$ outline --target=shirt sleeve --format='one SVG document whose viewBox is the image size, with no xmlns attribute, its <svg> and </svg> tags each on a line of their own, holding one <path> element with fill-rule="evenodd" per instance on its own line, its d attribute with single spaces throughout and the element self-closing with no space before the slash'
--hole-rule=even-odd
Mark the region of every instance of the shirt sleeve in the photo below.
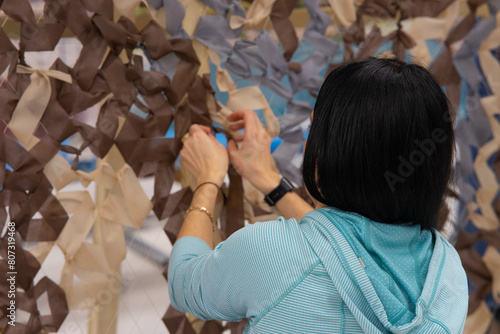
<svg viewBox="0 0 500 334">
<path fill-rule="evenodd" d="M 294 224 L 281 218 L 277 221 L 258 223 L 246 226 L 233 234 L 225 241 L 217 245 L 213 251 L 203 240 L 195 237 L 183 237 L 175 243 L 170 258 L 168 272 L 168 281 L 171 304 L 178 310 L 191 313 L 202 320 L 216 319 L 227 321 L 237 321 L 257 315 L 276 301 L 304 271 L 311 262 L 308 256 L 294 256 L 301 243 L 297 241 L 297 223 L 294 219 Z"/>
<path fill-rule="evenodd" d="M 169 262 L 168 275 L 169 294 L 171 303 L 175 308 L 184 312 L 190 312 L 198 318 L 204 320 L 215 319 L 227 321 L 238 321 L 246 317 L 246 312 L 243 308 L 234 306 L 232 300 L 237 293 L 232 291 L 236 282 L 242 278 L 237 272 L 246 269 L 242 261 L 243 254 L 242 244 L 246 233 L 236 232 L 231 238 L 217 245 L 213 251 L 207 243 L 197 237 L 184 237 L 175 242 Z"/>
</svg>

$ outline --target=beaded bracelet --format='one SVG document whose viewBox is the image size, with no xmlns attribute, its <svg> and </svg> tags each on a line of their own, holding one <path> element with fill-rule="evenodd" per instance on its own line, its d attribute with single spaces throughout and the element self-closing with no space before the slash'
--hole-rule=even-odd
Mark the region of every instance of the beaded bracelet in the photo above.
<svg viewBox="0 0 500 334">
<path fill-rule="evenodd" d="M 187 215 L 187 214 L 195 210 L 198 211 L 205 213 L 210 219 L 211 223 L 212 223 L 213 231 L 215 231 L 215 226 L 213 216 L 212 214 L 207 208 L 203 207 L 191 207 L 185 212 L 184 217 L 188 216 Z"/>
</svg>

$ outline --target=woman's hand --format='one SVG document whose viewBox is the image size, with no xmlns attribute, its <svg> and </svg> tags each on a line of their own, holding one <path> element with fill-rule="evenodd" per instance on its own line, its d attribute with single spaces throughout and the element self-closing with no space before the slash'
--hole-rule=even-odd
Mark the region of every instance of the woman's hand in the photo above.
<svg viewBox="0 0 500 334">
<path fill-rule="evenodd" d="M 266 195 L 279 185 L 281 179 L 271 155 L 270 149 L 271 139 L 264 128 L 256 114 L 251 110 L 237 110 L 227 117 L 230 122 L 237 122 L 231 126 L 231 130 L 235 131 L 244 128 L 245 130 L 244 134 L 240 134 L 232 140 L 228 141 L 228 148 L 230 160 L 238 173 L 250 181 L 255 187 Z M 241 147 L 238 149 L 236 142 L 242 142 Z"/>
<path fill-rule="evenodd" d="M 205 182 L 213 182 L 220 186 L 223 181 L 228 169 L 228 151 L 216 139 L 211 133 L 209 128 L 201 125 L 190 125 L 189 132 L 189 136 L 184 140 L 183 147 L 180 153 L 181 160 L 184 165 L 193 175 L 196 179 L 198 184 Z"/>
</svg>

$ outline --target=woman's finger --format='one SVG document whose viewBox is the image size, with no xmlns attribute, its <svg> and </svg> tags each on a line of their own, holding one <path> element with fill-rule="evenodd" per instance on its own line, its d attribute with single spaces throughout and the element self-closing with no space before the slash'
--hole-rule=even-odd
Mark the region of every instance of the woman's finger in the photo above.
<svg viewBox="0 0 500 334">
<path fill-rule="evenodd" d="M 192 124 L 189 129 L 189 133 L 190 135 L 194 135 L 195 133 L 200 131 L 206 134 L 206 135 L 210 135 L 211 134 L 211 130 L 209 127 L 197 124 Z"/>
<path fill-rule="evenodd" d="M 212 135 L 212 131 L 210 127 L 202 125 L 198 125 L 200 129 L 208 135 L 210 136 Z"/>
<path fill-rule="evenodd" d="M 264 127 L 256 113 L 252 111 L 252 112 L 248 114 L 249 121 L 248 123 L 252 122 L 253 123 L 253 127 L 255 127 L 255 129 L 263 129 Z"/>
<path fill-rule="evenodd" d="M 189 128 L 189 135 L 192 136 L 199 130 L 198 127 L 198 125 L 194 124 L 192 124 Z"/>
<path fill-rule="evenodd" d="M 259 127 L 262 126 L 259 119 L 253 110 L 245 109 L 243 110 L 237 110 L 228 116 L 227 120 L 233 123 L 242 122 L 243 122 L 244 126 L 244 128 L 248 130 L 249 129 L 251 130 Z"/>
<path fill-rule="evenodd" d="M 227 117 L 228 121 L 232 122 L 236 122 L 242 120 L 244 120 L 245 113 L 248 111 L 252 111 L 251 110 L 243 109 L 239 109 L 233 112 Z"/>
<path fill-rule="evenodd" d="M 242 120 L 235 122 L 230 125 L 230 129 L 234 131 L 236 131 L 244 128 L 245 126 L 245 124 L 243 120 Z"/>
<path fill-rule="evenodd" d="M 239 120 L 243 118 L 244 127 L 245 129 L 244 138 L 255 138 L 259 129 L 262 125 L 254 111 L 250 110 L 238 110 L 231 114 L 230 116 L 236 113 L 234 121 Z M 228 120 L 230 120 L 229 116 Z"/>
<path fill-rule="evenodd" d="M 236 143 L 234 140 L 229 140 L 227 144 L 227 148 L 229 153 L 232 154 L 237 152 L 238 150 Z"/>
<path fill-rule="evenodd" d="M 249 109 L 239 109 L 230 114 L 227 119 L 229 122 L 234 123 L 243 121 L 245 123 L 245 127 L 249 125 L 251 122 L 250 126 L 257 126 L 262 125 L 259 119 L 254 111 Z"/>
<path fill-rule="evenodd" d="M 244 132 L 239 132 L 235 133 L 232 137 L 233 140 L 237 142 L 240 142 L 244 140 Z"/>
</svg>

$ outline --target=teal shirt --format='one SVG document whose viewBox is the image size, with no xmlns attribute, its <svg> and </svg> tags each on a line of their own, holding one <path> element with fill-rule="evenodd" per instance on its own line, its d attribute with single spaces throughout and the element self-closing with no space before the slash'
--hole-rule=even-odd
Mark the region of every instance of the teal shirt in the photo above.
<svg viewBox="0 0 500 334">
<path fill-rule="evenodd" d="M 466 277 L 459 258 L 453 247 L 436 231 L 421 230 L 419 226 L 381 224 L 371 221 L 362 216 L 329 208 L 323 208 L 309 213 L 299 221 L 295 219 L 258 223 L 242 228 L 212 250 L 203 240 L 192 237 L 183 237 L 173 247 L 168 271 L 169 291 L 172 305 L 181 311 L 190 312 L 200 319 L 216 319 L 228 321 L 238 321 L 244 318 L 249 319 L 244 333 L 462 333 L 467 312 L 468 294 Z"/>
</svg>

